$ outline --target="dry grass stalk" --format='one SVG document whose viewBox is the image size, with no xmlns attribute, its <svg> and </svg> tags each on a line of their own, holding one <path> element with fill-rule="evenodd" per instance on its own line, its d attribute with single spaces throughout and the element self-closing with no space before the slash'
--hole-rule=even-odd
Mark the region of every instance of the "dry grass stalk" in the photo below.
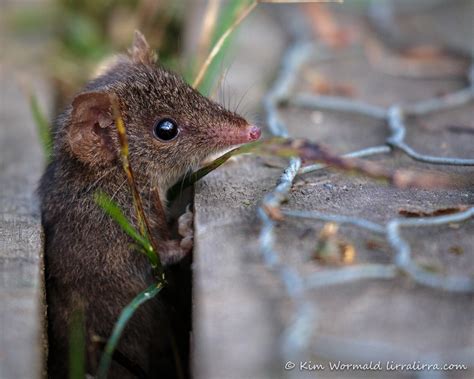
<svg viewBox="0 0 474 379">
<path fill-rule="evenodd" d="M 205 55 L 211 45 L 211 41 L 218 17 L 221 2 L 218 0 L 208 0 L 207 6 L 202 24 L 202 28 L 200 38 L 198 44 L 197 61 L 200 66 L 204 60 Z"/>
<path fill-rule="evenodd" d="M 227 39 L 240 24 L 244 20 L 249 16 L 259 3 L 295 3 L 305 3 L 312 2 L 316 3 L 320 2 L 325 3 L 343 3 L 343 0 L 314 0 L 310 1 L 304 0 L 255 0 L 241 11 L 234 21 L 229 27 L 221 36 L 214 46 L 206 59 L 202 65 L 193 83 L 193 88 L 197 88 L 201 83 L 210 65 L 224 45 Z"/>
<path fill-rule="evenodd" d="M 133 196 L 133 200 L 136 212 L 139 228 L 142 235 L 147 237 L 150 242 L 155 254 L 158 255 L 157 244 L 153 237 L 149 223 L 144 211 L 142 201 L 136 185 L 132 168 L 129 161 L 129 150 L 128 141 L 126 133 L 126 128 L 121 114 L 118 100 L 116 96 L 111 96 L 111 100 L 112 110 L 118 134 L 120 145 L 120 152 L 123 168 L 126 174 L 127 180 Z M 159 266 L 159 270 L 162 274 L 162 266 L 158 258 Z M 158 197 L 157 201 L 159 201 L 159 194 L 154 195 Z"/>
<path fill-rule="evenodd" d="M 201 83 L 204 78 L 206 72 L 208 68 L 221 49 L 228 38 L 232 33 L 239 25 L 253 10 L 257 6 L 258 2 L 254 0 L 251 4 L 243 9 L 235 20 L 225 32 L 221 36 L 212 49 L 205 61 L 201 67 L 197 76 L 193 83 L 193 88 L 197 88 Z"/>
</svg>

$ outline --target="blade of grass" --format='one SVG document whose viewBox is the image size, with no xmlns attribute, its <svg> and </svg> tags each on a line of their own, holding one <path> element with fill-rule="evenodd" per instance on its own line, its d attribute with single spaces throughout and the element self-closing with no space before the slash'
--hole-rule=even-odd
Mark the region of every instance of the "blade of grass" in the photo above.
<svg viewBox="0 0 474 379">
<path fill-rule="evenodd" d="M 154 270 L 158 265 L 157 255 L 152 245 L 149 240 L 138 232 L 128 220 L 116 203 L 114 203 L 108 195 L 100 191 L 95 193 L 95 200 L 100 207 L 115 221 L 119 224 L 123 231 L 136 241 L 146 254 Z"/>
<path fill-rule="evenodd" d="M 85 353 L 86 349 L 85 342 L 84 317 L 84 313 L 82 307 L 73 312 L 69 336 L 69 379 L 85 379 Z"/>
<path fill-rule="evenodd" d="M 37 98 L 35 94 L 30 93 L 29 98 L 29 102 L 32 115 L 37 128 L 38 133 L 41 144 L 46 158 L 49 163 L 52 155 L 52 137 L 51 126 L 46 117 L 44 113 L 41 109 Z"/>
<path fill-rule="evenodd" d="M 229 159 L 233 156 L 246 153 L 253 152 L 257 147 L 263 143 L 263 141 L 258 141 L 251 143 L 247 144 L 234 149 L 224 154 L 213 161 L 209 164 L 201 168 L 194 172 L 190 175 L 185 177 L 184 181 L 179 181 L 175 184 L 168 190 L 168 194 L 167 198 L 170 201 L 176 198 L 180 191 L 192 185 L 199 180 L 223 164 Z"/>
<path fill-rule="evenodd" d="M 107 375 L 112 359 L 113 353 L 115 350 L 119 341 L 123 331 L 128 322 L 140 305 L 153 298 L 163 289 L 163 282 L 159 282 L 152 285 L 143 291 L 134 298 L 122 311 L 119 318 L 114 326 L 111 336 L 106 345 L 99 364 L 99 368 L 97 374 L 97 379 L 106 379 Z"/>
<path fill-rule="evenodd" d="M 399 169 L 389 169 L 377 163 L 360 159 L 341 157 L 316 144 L 304 139 L 296 139 L 276 137 L 247 144 L 227 152 L 209 164 L 196 171 L 171 187 L 168 193 L 169 200 L 174 199 L 181 190 L 191 185 L 220 166 L 233 156 L 246 153 L 251 153 L 261 155 L 268 155 L 289 158 L 297 156 L 308 162 L 321 162 L 331 167 L 345 172 L 364 175 L 378 180 L 387 182 L 397 187 L 402 188 L 416 187 L 421 188 L 455 188 L 472 186 L 473 181 L 453 174 L 435 173 L 428 173 Z"/>
</svg>

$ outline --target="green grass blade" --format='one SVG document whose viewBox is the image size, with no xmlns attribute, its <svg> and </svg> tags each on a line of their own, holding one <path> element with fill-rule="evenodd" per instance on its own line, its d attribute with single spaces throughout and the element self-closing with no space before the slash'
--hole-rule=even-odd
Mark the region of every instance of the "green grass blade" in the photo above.
<svg viewBox="0 0 474 379">
<path fill-rule="evenodd" d="M 171 201 L 179 194 L 181 190 L 191 185 L 224 163 L 232 156 L 248 152 L 258 155 L 274 156 L 284 158 L 299 157 L 306 162 L 319 162 L 338 170 L 354 174 L 361 175 L 392 184 L 400 188 L 424 188 L 428 189 L 435 188 L 455 188 L 472 186 L 471 181 L 454 174 L 433 174 L 400 169 L 391 169 L 377 163 L 361 159 L 344 157 L 339 156 L 319 145 L 305 139 L 297 139 L 278 137 L 274 137 L 247 144 L 228 152 L 207 165 L 186 177 L 183 181 L 179 181 L 168 191 L 168 197 Z"/>
<path fill-rule="evenodd" d="M 223 164 L 229 159 L 233 156 L 237 155 L 251 152 L 255 150 L 256 148 L 264 142 L 262 141 L 257 141 L 241 146 L 226 153 L 219 157 L 209 164 L 194 172 L 190 175 L 186 177 L 183 181 L 179 181 L 168 190 L 167 198 L 170 201 L 176 198 L 177 195 L 184 189 L 192 185 L 199 180 Z"/>
<path fill-rule="evenodd" d="M 69 379 L 85 379 L 85 353 L 86 349 L 85 342 L 84 317 L 84 312 L 82 308 L 75 310 L 73 313 L 69 336 Z"/>
<path fill-rule="evenodd" d="M 114 220 L 119 224 L 122 229 L 142 247 L 145 253 L 148 257 L 154 269 L 158 264 L 157 256 L 150 242 L 138 232 L 135 228 L 127 219 L 121 210 L 113 200 L 109 196 L 104 193 L 99 191 L 95 193 L 95 200 L 100 207 Z"/>
<path fill-rule="evenodd" d="M 29 98 L 30 107 L 33 118 L 36 125 L 41 144 L 46 158 L 49 163 L 52 155 L 52 135 L 51 126 L 46 117 L 44 113 L 41 109 L 38 102 L 36 95 L 31 94 Z"/>
<path fill-rule="evenodd" d="M 97 375 L 97 379 L 103 379 L 107 378 L 107 374 L 112 360 L 113 353 L 120 339 L 122 333 L 127 323 L 139 306 L 157 295 L 163 287 L 163 283 L 159 282 L 150 286 L 135 297 L 122 311 L 115 325 L 111 335 L 107 343 L 101 358 Z"/>
</svg>

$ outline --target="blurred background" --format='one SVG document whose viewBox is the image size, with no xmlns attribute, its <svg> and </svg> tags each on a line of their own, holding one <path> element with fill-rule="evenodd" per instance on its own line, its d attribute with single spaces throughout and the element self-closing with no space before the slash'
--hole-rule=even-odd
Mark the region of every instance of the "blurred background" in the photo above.
<svg viewBox="0 0 474 379">
<path fill-rule="evenodd" d="M 160 62 L 165 66 L 181 73 L 189 82 L 193 80 L 213 45 L 251 0 L 196 0 L 192 1 L 154 0 L 93 1 L 55 0 L 26 0 L 14 1 L 2 0 L 1 24 L 2 30 L 2 67 L 9 63 L 15 67 L 42 68 L 38 72 L 52 88 L 54 112 L 61 109 L 74 93 L 97 72 L 98 67 L 114 54 L 125 52 L 129 47 L 134 29 L 140 29 L 159 54 Z M 250 67 L 257 60 L 258 54 L 272 54 L 293 39 L 304 34 L 306 39 L 315 38 L 334 48 L 341 48 L 360 43 L 368 29 L 375 30 L 388 46 L 398 51 L 406 58 L 419 59 L 419 65 L 434 63 L 447 49 L 467 57 L 472 51 L 472 44 L 466 36 L 472 32 L 470 12 L 460 12 L 450 17 L 453 8 L 444 0 L 420 0 L 415 2 L 407 0 L 358 0 L 346 1 L 343 7 L 333 4 L 296 4 L 285 4 L 281 1 L 270 0 L 258 6 L 254 18 L 239 32 L 247 37 L 256 36 L 254 44 L 247 40 L 247 45 L 258 47 L 247 56 L 242 57 L 233 35 L 221 50 L 200 86 L 201 92 L 222 99 L 223 80 L 236 71 L 247 87 L 241 86 L 231 98 L 247 97 L 241 92 L 251 91 L 254 84 L 246 80 L 246 73 L 240 65 L 234 71 L 232 67 L 246 61 Z M 456 8 L 469 9 L 470 1 L 458 0 Z M 355 20 L 346 14 L 358 14 L 361 19 Z M 333 10 L 338 10 L 338 16 L 334 17 Z M 363 41 L 375 45 L 375 41 Z M 442 15 L 446 20 L 439 22 Z M 229 91 L 233 91 L 231 82 Z"/>
</svg>

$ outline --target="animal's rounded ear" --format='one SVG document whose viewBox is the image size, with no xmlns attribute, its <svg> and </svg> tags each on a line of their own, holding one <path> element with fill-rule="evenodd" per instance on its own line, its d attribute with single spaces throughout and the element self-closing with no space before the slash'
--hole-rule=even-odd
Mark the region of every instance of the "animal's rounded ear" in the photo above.
<svg viewBox="0 0 474 379">
<path fill-rule="evenodd" d="M 129 49 L 129 53 L 134 63 L 139 63 L 149 65 L 154 65 L 157 60 L 157 55 L 150 47 L 144 36 L 140 31 L 136 30 L 134 34 L 134 38 L 133 43 L 131 49 Z"/>
<path fill-rule="evenodd" d="M 114 127 L 113 129 L 114 122 L 112 114 L 111 103 L 108 93 L 102 92 L 86 92 L 76 96 L 72 103 L 71 121 L 67 130 L 67 138 L 71 151 L 78 159 L 87 164 L 104 166 L 114 160 L 117 156 L 117 149 L 113 137 Z"/>
</svg>

